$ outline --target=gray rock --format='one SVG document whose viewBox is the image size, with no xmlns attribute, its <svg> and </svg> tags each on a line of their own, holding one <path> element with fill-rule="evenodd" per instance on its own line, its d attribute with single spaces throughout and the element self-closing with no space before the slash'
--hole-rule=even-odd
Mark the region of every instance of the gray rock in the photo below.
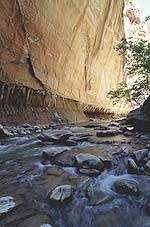
<svg viewBox="0 0 150 227">
<path fill-rule="evenodd" d="M 150 223 L 146 223 L 141 227 L 150 227 Z"/>
<path fill-rule="evenodd" d="M 145 164 L 144 169 L 146 173 L 150 174 L 150 160 Z"/>
<path fill-rule="evenodd" d="M 23 130 L 22 130 L 18 133 L 21 135 L 27 135 L 27 132 Z"/>
<path fill-rule="evenodd" d="M 77 142 L 88 141 L 91 135 L 85 135 L 87 136 L 81 135 L 77 136 L 73 136 L 69 139 L 71 139 L 71 141 L 75 142 L 76 141 Z"/>
<path fill-rule="evenodd" d="M 127 131 L 123 133 L 125 137 L 126 136 L 132 136 L 133 134 L 133 132 Z"/>
<path fill-rule="evenodd" d="M 51 223 L 52 222 L 50 218 L 49 216 L 48 218 L 48 216 L 44 214 L 39 214 L 37 211 L 37 214 L 33 215 L 32 216 L 28 214 L 28 216 L 26 213 L 26 217 L 28 218 L 22 218 L 21 222 L 17 223 L 19 224 L 14 226 L 16 227 L 51 227 L 53 226 L 47 223 Z"/>
<path fill-rule="evenodd" d="M 15 207 L 16 205 L 14 201 L 14 198 L 10 196 L 5 196 L 7 197 L 1 197 L 0 200 L 0 214 L 6 213 L 11 209 Z"/>
<path fill-rule="evenodd" d="M 150 95 L 147 99 L 147 100 L 144 101 L 143 105 L 139 108 L 132 111 L 128 114 L 127 119 L 128 123 L 135 127 L 138 130 L 146 132 L 150 132 Z"/>
<path fill-rule="evenodd" d="M 38 139 L 42 141 L 43 142 L 50 142 L 55 144 L 59 144 L 67 146 L 73 146 L 77 145 L 77 142 L 73 141 L 74 140 L 68 139 L 73 135 L 70 133 L 62 133 L 61 135 L 59 134 L 54 135 L 50 135 L 46 133 L 41 134 L 39 137 L 38 135 Z"/>
<path fill-rule="evenodd" d="M 128 167 L 128 172 L 132 174 L 137 174 L 139 170 L 138 171 L 138 167 L 134 160 L 131 158 L 128 159 L 128 164 L 127 169 Z"/>
<path fill-rule="evenodd" d="M 123 156 L 121 157 L 128 156 L 129 152 L 127 147 L 121 147 L 119 150 L 119 151 L 113 153 L 112 155 L 114 156 L 118 155 L 116 156 Z"/>
<path fill-rule="evenodd" d="M 143 149 L 135 151 L 132 155 L 134 159 L 137 163 L 142 163 L 145 157 L 147 157 L 149 152 L 148 149 Z"/>
<path fill-rule="evenodd" d="M 149 136 L 147 135 L 142 135 L 139 137 L 143 140 L 149 140 Z"/>
<path fill-rule="evenodd" d="M 123 132 L 126 132 L 127 131 L 127 127 L 124 125 L 122 126 L 120 126 L 120 130 Z"/>
<path fill-rule="evenodd" d="M 62 185 L 57 187 L 49 194 L 49 198 L 50 202 L 53 202 L 57 204 L 60 204 L 68 202 L 72 199 L 73 193 L 73 189 L 71 185 Z"/>
<path fill-rule="evenodd" d="M 63 145 L 68 146 L 75 146 L 79 144 L 77 142 L 70 139 L 69 139 L 64 143 L 63 144 Z"/>
<path fill-rule="evenodd" d="M 140 192 L 137 182 L 133 180 L 121 179 L 123 180 L 119 180 L 115 182 L 112 188 L 115 191 L 120 194 L 122 194 L 134 196 L 138 196 L 140 193 Z"/>
<path fill-rule="evenodd" d="M 96 176 L 100 174 L 100 171 L 99 171 L 95 169 L 79 169 L 79 173 L 80 173 L 90 176 Z"/>
<path fill-rule="evenodd" d="M 141 136 L 141 133 L 137 132 L 135 132 L 134 135 L 137 139 L 138 138 Z"/>
<path fill-rule="evenodd" d="M 31 126 L 31 125 L 27 123 L 26 123 L 22 125 L 21 126 L 21 127 L 26 128 L 32 127 Z"/>
<path fill-rule="evenodd" d="M 145 210 L 146 214 L 150 216 L 150 198 L 148 198 L 145 205 Z"/>
<path fill-rule="evenodd" d="M 107 126 L 100 126 L 96 128 L 93 129 L 96 130 L 108 130 L 110 128 Z"/>
<path fill-rule="evenodd" d="M 102 191 L 101 188 L 101 180 L 100 182 L 97 178 L 97 182 L 96 180 L 95 183 L 91 182 L 91 183 L 86 189 L 86 195 L 89 199 L 89 204 L 93 206 L 96 205 L 96 206 L 99 205 L 103 205 L 111 202 L 114 198 L 112 195 L 109 195 Z"/>
<path fill-rule="evenodd" d="M 46 169 L 46 174 L 56 176 L 61 176 L 64 172 L 64 170 L 62 168 L 54 166 L 51 167 Z"/>
<path fill-rule="evenodd" d="M 79 167 L 86 168 L 90 168 L 94 169 L 103 170 L 104 165 L 103 164 L 103 163 L 98 157 L 88 153 L 79 153 L 81 154 L 77 154 L 75 157 L 75 161 L 77 166 Z"/>
<path fill-rule="evenodd" d="M 49 150 L 45 152 L 45 150 L 42 155 L 43 159 L 48 160 L 52 160 L 50 159 L 54 158 L 60 154 L 66 151 L 68 151 L 68 149 L 64 149 L 63 147 L 53 147 L 49 148 Z"/>
<path fill-rule="evenodd" d="M 143 174 L 144 170 L 144 167 L 143 166 L 139 168 L 140 172 L 142 172 Z"/>
<path fill-rule="evenodd" d="M 54 227 L 52 225 L 48 224 L 43 224 L 39 227 Z"/>
<path fill-rule="evenodd" d="M 105 126 L 107 127 L 103 126 L 102 126 L 98 124 L 86 124 L 88 125 L 83 125 L 84 128 L 91 128 L 95 129 L 96 128 L 101 128 L 103 131 L 103 129 L 107 129 L 109 127 Z"/>
<path fill-rule="evenodd" d="M 105 158 L 101 156 L 99 156 L 99 159 L 102 161 L 105 168 L 109 168 L 112 167 L 113 163 L 113 160 L 110 158 Z"/>
<path fill-rule="evenodd" d="M 146 146 L 146 150 L 147 148 L 150 152 L 150 144 L 149 142 Z"/>
<path fill-rule="evenodd" d="M 99 137 L 109 137 L 114 136 L 121 133 L 121 131 L 119 130 L 107 130 L 103 131 L 100 131 L 96 132 L 96 136 Z"/>
<path fill-rule="evenodd" d="M 12 136 L 12 134 L 6 129 L 4 129 L 4 128 L 1 124 L 0 127 L 0 139 L 6 138 Z"/>
</svg>

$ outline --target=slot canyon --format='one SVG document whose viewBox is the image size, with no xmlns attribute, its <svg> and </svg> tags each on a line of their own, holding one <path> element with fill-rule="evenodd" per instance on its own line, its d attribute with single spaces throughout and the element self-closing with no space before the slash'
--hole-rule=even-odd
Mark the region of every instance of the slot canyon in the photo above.
<svg viewBox="0 0 150 227">
<path fill-rule="evenodd" d="M 142 105 L 133 107 L 133 103 L 121 98 L 116 106 L 107 94 L 112 90 L 118 89 L 121 82 L 130 82 L 126 69 L 126 55 L 117 53 L 116 47 L 124 37 L 136 43 L 141 40 L 146 43 L 150 41 L 150 20 L 143 20 L 136 0 L 0 0 L 0 183 L 0 227 L 150 227 L 150 97 L 148 93 Z"/>
</svg>

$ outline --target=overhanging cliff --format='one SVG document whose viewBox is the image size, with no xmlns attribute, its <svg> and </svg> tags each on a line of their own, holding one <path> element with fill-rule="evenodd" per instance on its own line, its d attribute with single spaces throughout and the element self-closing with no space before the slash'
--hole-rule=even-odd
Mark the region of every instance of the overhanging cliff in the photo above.
<svg viewBox="0 0 150 227">
<path fill-rule="evenodd" d="M 0 78 L 1 84 L 0 95 L 1 105 L 7 109 L 6 105 L 15 107 L 17 105 L 26 110 L 25 106 L 49 108 L 54 105 L 53 113 L 57 109 L 63 108 L 68 109 L 69 102 L 82 103 L 86 106 L 87 105 L 99 106 L 100 108 L 111 109 L 111 103 L 106 97 L 108 91 L 113 88 L 116 88 L 117 84 L 123 79 L 123 61 L 122 57 L 118 56 L 114 48 L 123 35 L 123 18 L 122 14 L 123 8 L 123 0 L 60 0 L 0 0 L 0 51 L 1 55 L 0 62 Z M 60 96 L 61 107 L 59 107 L 59 102 L 56 109 L 54 104 L 57 100 Z M 83 120 L 82 112 L 75 120 Z M 44 99 L 40 96 L 41 92 L 48 101 L 44 103 Z M 63 100 L 68 103 L 67 106 L 62 104 Z M 19 100 L 19 106 L 13 99 Z M 13 120 L 13 113 L 10 122 L 10 124 Z M 34 123 L 39 121 L 40 116 Z M 27 116 L 23 121 L 28 120 Z M 51 98 L 53 95 L 57 99 Z M 38 96 L 40 100 L 36 102 Z M 52 117 L 48 117 L 47 122 Z M 13 93 L 15 85 L 15 94 Z M 33 93 L 38 95 L 32 96 Z M 3 110 L 0 114 L 3 115 Z"/>
</svg>

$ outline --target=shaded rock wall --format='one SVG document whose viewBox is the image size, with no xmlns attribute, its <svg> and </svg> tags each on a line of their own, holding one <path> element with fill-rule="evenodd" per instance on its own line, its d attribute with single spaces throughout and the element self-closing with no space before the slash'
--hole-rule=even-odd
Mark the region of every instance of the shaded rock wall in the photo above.
<svg viewBox="0 0 150 227">
<path fill-rule="evenodd" d="M 113 88 L 116 88 L 117 84 L 123 79 L 123 59 L 115 52 L 114 47 L 123 35 L 123 19 L 122 15 L 123 5 L 123 0 L 118 1 L 114 0 L 59 0 L 55 1 L 51 0 L 45 0 L 41 1 L 37 0 L 0 0 L 0 52 L 1 56 L 0 61 L 0 81 L 7 84 L 11 90 L 12 85 L 30 88 L 34 90 L 41 91 L 59 96 L 71 100 L 86 104 L 95 105 L 107 109 L 111 108 L 111 103 L 106 97 L 108 91 Z M 23 100 L 27 98 L 24 93 L 24 98 L 19 105 L 25 105 Z"/>
<path fill-rule="evenodd" d="M 128 113 L 130 114 L 127 115 L 127 119 L 128 123 L 135 127 L 135 129 L 139 130 L 140 131 L 146 132 L 150 132 L 150 96 L 149 96 L 140 107 Z"/>
<path fill-rule="evenodd" d="M 9 85 L 5 83 L 0 82 L 0 122 L 6 125 L 19 125 L 27 122 L 31 124 L 41 124 L 58 123 L 62 123 L 82 121 L 86 121 L 86 118 L 81 109 L 79 102 L 56 95 L 52 93 L 46 93 L 41 90 L 37 90 L 23 86 Z"/>
</svg>

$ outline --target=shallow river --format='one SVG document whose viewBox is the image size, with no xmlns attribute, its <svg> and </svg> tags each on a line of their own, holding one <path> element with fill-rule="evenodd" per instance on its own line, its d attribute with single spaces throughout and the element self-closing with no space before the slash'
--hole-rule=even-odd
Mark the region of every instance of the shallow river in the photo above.
<svg viewBox="0 0 150 227">
<path fill-rule="evenodd" d="M 129 159 L 133 158 L 132 153 L 141 149 L 145 149 L 150 140 L 150 134 L 133 133 L 127 132 L 124 125 L 110 121 L 96 123 L 85 123 L 78 125 L 66 125 L 50 127 L 32 132 L 25 128 L 24 131 L 28 130 L 28 134 L 22 136 L 16 133 L 16 136 L 0 140 L 0 227 L 104 227 L 150 227 L 150 178 L 148 170 L 145 166 L 149 160 L 150 156 L 146 156 L 139 163 L 135 160 L 138 170 L 134 172 L 129 171 Z M 62 185 L 71 185 L 73 190 L 71 198 L 66 203 L 52 203 L 49 196 L 56 187 Z M 99 158 L 103 164 L 103 169 L 98 169 L 93 163 L 88 160 L 83 165 L 78 163 L 76 158 L 81 152 L 86 159 L 86 154 L 90 154 Z"/>
</svg>

